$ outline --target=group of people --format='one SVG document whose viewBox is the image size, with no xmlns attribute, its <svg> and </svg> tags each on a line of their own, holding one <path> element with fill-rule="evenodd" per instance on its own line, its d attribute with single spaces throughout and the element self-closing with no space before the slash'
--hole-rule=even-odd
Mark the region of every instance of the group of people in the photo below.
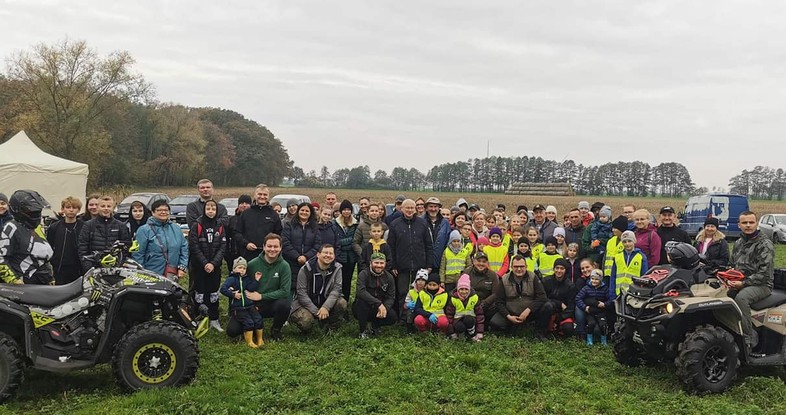
<svg viewBox="0 0 786 415">
<path fill-rule="evenodd" d="M 61 219 L 43 232 L 40 226 L 40 208 L 47 203 L 34 191 L 16 191 L 10 201 L 0 193 L 0 277 L 7 283 L 69 284 L 93 265 L 83 260 L 86 254 L 107 249 L 116 241 L 137 241 L 140 249 L 133 256 L 145 268 L 174 279 L 189 275 L 189 290 L 195 305 L 206 305 L 213 329 L 224 331 L 219 322 L 219 294 L 229 297 L 229 320 L 225 330 L 231 336 L 242 335 L 250 348 L 263 346 L 263 319 L 273 318 L 269 339 L 279 339 L 286 321 L 306 332 L 317 326 L 333 328 L 355 315 L 361 339 L 376 335 L 382 326 L 401 323 L 411 332 L 437 330 L 452 338 L 463 336 L 474 341 L 481 341 L 487 328 L 513 333 L 533 321 L 537 337 L 578 335 L 588 343 L 606 343 L 615 316 L 613 300 L 651 266 L 669 263 L 668 247 L 678 243 L 692 244 L 704 263 L 719 267 L 733 264 L 747 272 L 738 297 L 741 308 L 768 294 L 772 286 L 773 255 L 762 256 L 764 242 L 760 242 L 755 214 L 746 211 L 739 221 L 744 232 L 732 259 L 717 219 L 709 217 L 693 242 L 677 224 L 674 208 L 662 206 L 657 217 L 628 203 L 622 206 L 622 214 L 614 217 L 611 206 L 583 201 L 558 220 L 555 206 L 519 206 L 510 216 L 502 203 L 487 211 L 461 198 L 449 209 L 436 197 L 409 199 L 398 195 L 393 212 L 386 216 L 386 206 L 361 197 L 357 214 L 349 200 L 339 202 L 334 191 L 326 194 L 324 203 L 299 203 L 293 199 L 284 206 L 271 206 L 269 187 L 259 184 L 250 195 L 241 195 L 234 216 L 213 199 L 213 184 L 205 178 L 196 183 L 200 198 L 187 206 L 188 237 L 171 219 L 167 201 L 155 201 L 149 210 L 140 202 L 132 203 L 127 222 L 113 218 L 114 202 L 110 196 L 90 196 L 85 214 L 79 215 L 82 201 L 69 197 L 61 202 Z M 34 242 L 32 251 L 19 242 L 26 237 Z M 222 283 L 221 269 L 224 261 L 230 273 Z"/>
</svg>

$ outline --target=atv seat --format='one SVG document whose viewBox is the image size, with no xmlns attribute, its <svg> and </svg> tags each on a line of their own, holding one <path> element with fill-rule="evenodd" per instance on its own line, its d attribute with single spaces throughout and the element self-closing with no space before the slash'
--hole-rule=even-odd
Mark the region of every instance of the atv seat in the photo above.
<svg viewBox="0 0 786 415">
<path fill-rule="evenodd" d="M 751 304 L 750 306 L 752 310 L 758 311 L 778 306 L 786 303 L 786 292 L 778 290 L 773 290 L 771 294 L 763 299 Z"/>
<path fill-rule="evenodd" d="M 83 279 L 80 277 L 73 282 L 66 285 L 58 286 L 23 284 L 19 285 L 11 284 L 0 284 L 0 296 L 5 297 L 12 301 L 23 304 L 45 307 L 53 307 L 59 305 L 75 298 L 83 293 Z"/>
</svg>

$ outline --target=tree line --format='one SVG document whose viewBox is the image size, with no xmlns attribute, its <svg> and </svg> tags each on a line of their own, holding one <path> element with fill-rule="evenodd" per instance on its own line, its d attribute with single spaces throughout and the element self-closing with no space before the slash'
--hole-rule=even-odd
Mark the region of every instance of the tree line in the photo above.
<svg viewBox="0 0 786 415">
<path fill-rule="evenodd" d="M 753 199 L 783 200 L 786 192 L 786 172 L 783 168 L 774 169 L 770 167 L 761 166 L 757 166 L 750 170 L 745 169 L 741 172 L 730 179 L 729 184 L 729 188 L 732 193 L 746 194 Z"/>
<path fill-rule="evenodd" d="M 134 59 L 126 52 L 116 52 L 101 57 L 83 41 L 66 40 L 54 45 L 39 44 L 26 51 L 17 52 L 8 59 L 7 73 L 0 74 L 0 138 L 4 141 L 20 130 L 25 130 L 33 141 L 46 152 L 90 165 L 89 185 L 93 187 L 120 185 L 166 186 L 193 185 L 198 178 L 209 177 L 218 185 L 251 186 L 261 182 L 277 184 L 292 171 L 292 163 L 282 143 L 267 128 L 230 110 L 210 108 L 194 108 L 157 102 L 153 86 L 133 70 Z"/>
</svg>

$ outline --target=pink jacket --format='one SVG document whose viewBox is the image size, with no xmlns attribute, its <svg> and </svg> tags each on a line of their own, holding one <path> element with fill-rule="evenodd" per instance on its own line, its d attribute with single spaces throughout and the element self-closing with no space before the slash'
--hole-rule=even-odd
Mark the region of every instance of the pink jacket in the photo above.
<svg viewBox="0 0 786 415">
<path fill-rule="evenodd" d="M 640 230 L 639 228 L 635 228 L 634 230 L 637 240 L 635 247 L 638 248 L 646 255 L 648 264 L 652 266 L 657 265 L 660 261 L 661 246 L 662 242 L 660 236 L 656 233 L 656 228 L 653 224 L 649 224 L 645 230 Z"/>
</svg>

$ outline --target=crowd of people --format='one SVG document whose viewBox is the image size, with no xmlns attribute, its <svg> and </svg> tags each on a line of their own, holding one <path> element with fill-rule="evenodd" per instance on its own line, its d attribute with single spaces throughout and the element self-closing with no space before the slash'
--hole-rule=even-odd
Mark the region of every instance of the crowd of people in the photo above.
<svg viewBox="0 0 786 415">
<path fill-rule="evenodd" d="M 0 193 L 0 276 L 5 283 L 69 284 L 94 265 L 83 260 L 86 254 L 107 249 L 116 241 L 139 242 L 133 258 L 148 270 L 176 279 L 189 275 L 189 292 L 195 305 L 206 305 L 211 327 L 234 337 L 242 335 L 248 347 L 259 348 L 264 344 L 264 319 L 273 319 L 267 339 L 281 340 L 283 326 L 288 322 L 306 333 L 316 327 L 334 328 L 355 316 L 361 339 L 377 335 L 382 326 L 401 324 L 409 333 L 437 331 L 452 339 L 461 337 L 480 342 L 489 329 L 514 335 L 531 322 L 537 338 L 578 336 L 589 344 L 606 343 L 615 319 L 613 300 L 651 266 L 669 263 L 667 247 L 677 243 L 693 244 L 705 263 L 720 267 L 730 265 L 729 248 L 716 218 L 709 217 L 693 242 L 677 225 L 675 209 L 665 205 L 657 215 L 625 203 L 616 217 L 611 206 L 583 201 L 559 218 L 555 206 L 518 206 L 511 213 L 501 204 L 484 209 L 461 198 L 449 208 L 436 197 L 409 199 L 400 194 L 395 199 L 395 209 L 387 216 L 385 204 L 363 197 L 358 201 L 359 211 L 354 213 L 353 203 L 328 191 L 323 202 L 271 204 L 269 187 L 258 184 L 251 195 L 240 195 L 234 216 L 213 199 L 213 183 L 205 178 L 196 183 L 200 198 L 187 206 L 187 237 L 170 217 L 170 207 L 164 199 L 154 202 L 149 210 L 141 201 L 132 203 L 125 223 L 113 217 L 114 201 L 110 196 L 89 196 L 83 215 L 81 200 L 69 196 L 60 203 L 60 219 L 42 232 L 40 210 L 47 203 L 34 191 L 16 191 L 10 200 Z M 769 294 L 766 276 L 759 281 L 750 269 L 752 290 L 740 285 L 741 298 L 748 303 Z M 229 297 L 229 318 L 225 329 L 219 322 L 219 295 Z M 743 231 L 741 248 L 758 237 L 754 213 L 753 220 Z M 734 252 L 741 267 L 755 261 Z M 772 260 L 769 256 L 769 290 L 772 282 Z M 227 263 L 228 275 L 222 276 L 222 263 Z"/>
</svg>

